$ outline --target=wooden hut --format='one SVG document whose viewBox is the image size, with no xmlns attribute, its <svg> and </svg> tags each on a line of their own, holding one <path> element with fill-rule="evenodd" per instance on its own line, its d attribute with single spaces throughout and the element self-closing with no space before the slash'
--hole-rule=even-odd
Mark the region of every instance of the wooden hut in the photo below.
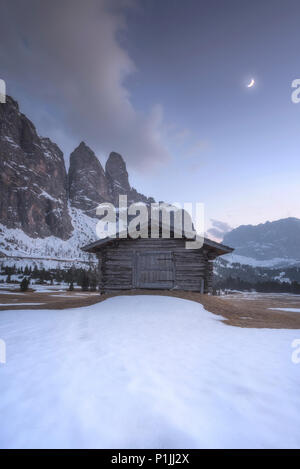
<svg viewBox="0 0 300 469">
<path fill-rule="evenodd" d="M 208 239 L 204 237 L 204 243 L 201 249 L 186 249 L 186 238 L 177 238 L 173 237 L 167 238 L 141 238 L 133 239 L 127 236 L 126 238 L 108 238 L 102 239 L 83 247 L 83 251 L 96 254 L 99 261 L 99 288 L 101 293 L 108 293 L 113 291 L 124 290 L 153 289 L 197 291 L 203 293 L 211 293 L 213 278 L 213 260 L 217 257 L 232 252 L 233 249 Z"/>
</svg>

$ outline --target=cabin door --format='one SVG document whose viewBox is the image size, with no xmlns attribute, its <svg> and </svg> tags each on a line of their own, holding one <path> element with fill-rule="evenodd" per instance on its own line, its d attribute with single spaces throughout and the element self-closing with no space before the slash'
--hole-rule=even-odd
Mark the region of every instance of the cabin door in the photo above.
<svg viewBox="0 0 300 469">
<path fill-rule="evenodd" d="M 136 252 L 135 284 L 137 288 L 167 289 L 173 288 L 174 284 L 174 269 L 173 256 L 171 251 L 147 251 L 143 252 Z"/>
</svg>

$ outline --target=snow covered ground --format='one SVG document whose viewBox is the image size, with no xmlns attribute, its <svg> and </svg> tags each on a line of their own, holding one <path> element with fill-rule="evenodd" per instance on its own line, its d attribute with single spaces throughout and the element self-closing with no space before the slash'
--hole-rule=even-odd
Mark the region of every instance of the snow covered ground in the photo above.
<svg viewBox="0 0 300 469">
<path fill-rule="evenodd" d="M 142 296 L 115 297 L 88 307 L 64 310 L 13 310 L 0 312 L 0 336 L 6 343 L 7 363 L 0 365 L 0 447 L 9 448 L 61 448 L 115 448 L 300 448 L 300 366 L 292 362 L 292 341 L 300 337 L 300 330 L 245 329 L 224 325 L 220 318 L 208 312 L 198 303 L 176 298 L 150 295 Z"/>
</svg>

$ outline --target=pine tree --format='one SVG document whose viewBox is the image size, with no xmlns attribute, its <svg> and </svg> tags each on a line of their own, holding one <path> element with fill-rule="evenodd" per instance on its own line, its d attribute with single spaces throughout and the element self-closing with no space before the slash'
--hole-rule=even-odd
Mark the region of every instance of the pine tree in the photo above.
<svg viewBox="0 0 300 469">
<path fill-rule="evenodd" d="M 20 285 L 20 290 L 24 292 L 28 290 L 29 283 L 29 279 L 28 279 L 25 277 L 24 277 Z"/>
<path fill-rule="evenodd" d="M 89 287 L 89 278 L 87 274 L 85 272 L 82 277 L 81 286 L 83 291 L 88 291 Z"/>
</svg>

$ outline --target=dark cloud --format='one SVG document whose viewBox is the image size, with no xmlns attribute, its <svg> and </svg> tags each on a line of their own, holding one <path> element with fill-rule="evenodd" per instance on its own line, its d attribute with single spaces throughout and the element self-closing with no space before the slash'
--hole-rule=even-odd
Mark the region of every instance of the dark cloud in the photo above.
<svg viewBox="0 0 300 469">
<path fill-rule="evenodd" d="M 130 1 L 116 0 L 112 3 L 105 0 L 54 0 L 50 1 L 32 0 L 3 0 L 1 8 L 0 54 L 1 73 L 7 82 L 8 91 L 24 103 L 25 111 L 38 120 L 38 128 L 43 134 L 48 135 L 69 151 L 80 141 L 84 140 L 97 152 L 106 154 L 113 150 L 119 152 L 135 167 L 146 167 L 168 159 L 168 152 L 162 141 L 161 129 L 162 125 L 162 109 L 158 104 L 147 113 L 139 112 L 133 105 L 129 92 L 125 85 L 126 78 L 137 71 L 135 65 L 124 48 L 117 39 L 126 32 L 124 9 L 133 7 Z"/>
</svg>

